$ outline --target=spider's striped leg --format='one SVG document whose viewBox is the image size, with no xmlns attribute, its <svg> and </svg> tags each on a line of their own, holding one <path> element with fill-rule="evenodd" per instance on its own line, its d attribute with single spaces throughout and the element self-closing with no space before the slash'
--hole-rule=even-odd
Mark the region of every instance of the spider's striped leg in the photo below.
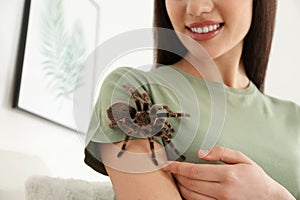
<svg viewBox="0 0 300 200">
<path fill-rule="evenodd" d="M 163 136 L 162 139 L 168 144 L 169 144 L 173 151 L 179 156 L 181 156 L 179 157 L 183 160 L 186 160 L 185 156 L 181 155 L 180 153 L 173 143 L 170 138 L 166 137 Z"/>
<path fill-rule="evenodd" d="M 132 96 L 134 100 L 137 107 L 137 111 L 142 111 L 143 109 L 140 99 L 136 93 L 133 93 Z"/>
<path fill-rule="evenodd" d="M 136 89 L 132 88 L 134 87 L 128 84 L 123 86 L 125 89 L 125 90 L 129 92 L 133 98 L 137 107 L 137 111 L 142 111 L 142 109 L 141 100 L 142 100 L 139 94 Z"/>
<path fill-rule="evenodd" d="M 173 112 L 170 110 L 170 106 L 168 105 L 162 105 L 164 109 L 168 111 L 169 112 Z"/>
<path fill-rule="evenodd" d="M 171 112 L 169 113 L 159 113 L 158 112 L 157 117 L 172 117 L 176 118 L 181 117 L 190 117 L 190 114 L 186 113 L 175 113 Z"/>
<path fill-rule="evenodd" d="M 171 111 L 169 105 L 163 105 L 163 107 L 167 112 L 168 113 L 163 113 L 162 116 L 165 117 L 190 117 L 190 114 L 186 113 L 175 113 Z"/>
<path fill-rule="evenodd" d="M 149 94 L 147 92 L 143 92 L 141 95 L 143 100 L 144 100 L 143 107 L 143 111 L 145 111 L 149 110 L 149 107 L 151 103 L 150 100 Z"/>
<path fill-rule="evenodd" d="M 167 140 L 173 137 L 168 133 L 164 131 L 160 131 L 160 134 L 158 135 L 162 140 L 164 148 L 166 145 L 166 140 Z"/>
<path fill-rule="evenodd" d="M 128 141 L 130 137 L 130 136 L 126 134 L 125 137 L 125 139 L 124 139 L 122 147 L 120 151 L 117 156 L 118 157 L 122 156 L 122 155 L 124 152 Z"/>
<path fill-rule="evenodd" d="M 175 132 L 175 130 L 167 120 L 166 119 L 165 124 L 169 129 L 167 129 L 171 132 Z"/>
<path fill-rule="evenodd" d="M 167 139 L 171 139 L 172 138 L 172 134 L 169 133 L 170 129 L 165 126 L 163 126 L 161 133 L 161 137 L 163 137 Z"/>
<path fill-rule="evenodd" d="M 149 137 L 148 139 L 150 144 L 150 147 L 152 155 L 152 160 L 155 165 L 158 166 L 158 161 L 156 160 L 156 156 L 154 150 L 154 141 L 153 143 L 154 139 L 153 137 Z"/>
<path fill-rule="evenodd" d="M 143 111 L 145 111 L 149 110 L 150 100 L 150 99 L 147 93 L 145 91 L 143 94 L 142 92 L 142 97 L 144 100 L 143 107 Z"/>
</svg>

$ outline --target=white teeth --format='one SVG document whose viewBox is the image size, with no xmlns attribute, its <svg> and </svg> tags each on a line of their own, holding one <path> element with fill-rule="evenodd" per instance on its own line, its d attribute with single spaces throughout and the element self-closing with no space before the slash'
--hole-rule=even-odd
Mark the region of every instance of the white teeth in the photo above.
<svg viewBox="0 0 300 200">
<path fill-rule="evenodd" d="M 199 27 L 199 29 L 198 27 L 196 32 L 201 33 L 203 32 L 202 28 Z"/>
<path fill-rule="evenodd" d="M 202 27 L 195 28 L 191 28 L 192 32 L 198 33 L 202 34 L 200 33 L 206 33 L 216 30 L 220 27 L 220 24 L 216 24 L 218 25 L 213 25 L 207 26 L 200 28 Z"/>
<path fill-rule="evenodd" d="M 208 33 L 209 32 L 209 28 L 208 27 L 204 27 L 203 30 L 204 33 Z"/>
</svg>

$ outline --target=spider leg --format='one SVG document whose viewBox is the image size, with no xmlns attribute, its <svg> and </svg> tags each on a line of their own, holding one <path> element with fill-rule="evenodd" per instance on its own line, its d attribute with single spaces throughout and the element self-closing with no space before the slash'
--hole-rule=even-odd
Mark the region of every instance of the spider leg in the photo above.
<svg viewBox="0 0 300 200">
<path fill-rule="evenodd" d="M 172 134 L 169 133 L 170 129 L 165 126 L 164 125 L 161 131 L 163 133 L 160 134 L 161 136 L 166 138 L 167 139 L 171 139 L 172 138 Z"/>
<path fill-rule="evenodd" d="M 114 128 L 117 127 L 117 124 L 115 120 L 113 120 L 109 122 L 109 126 L 110 128 Z"/>
<path fill-rule="evenodd" d="M 154 139 L 153 137 L 149 137 L 148 139 L 150 144 L 150 147 L 152 155 L 152 160 L 155 165 L 158 166 L 158 161 L 156 160 L 156 156 L 154 150 L 154 141 L 153 143 Z"/>
<path fill-rule="evenodd" d="M 123 86 L 125 90 L 129 92 L 133 98 L 137 107 L 137 111 L 142 111 L 141 98 L 139 94 L 136 89 L 132 88 L 134 87 L 132 86 L 128 84 Z"/>
<path fill-rule="evenodd" d="M 170 146 L 175 153 L 179 156 L 181 156 L 179 157 L 183 160 L 186 160 L 185 156 L 181 155 L 180 153 L 171 140 L 172 139 L 163 136 L 162 138 L 164 142 L 165 142 L 170 145 Z"/>
<path fill-rule="evenodd" d="M 171 111 L 169 105 L 162 105 L 163 109 L 164 109 L 168 112 L 166 113 L 160 113 L 159 112 L 158 117 L 190 117 L 190 114 L 186 113 L 175 113 Z"/>
<path fill-rule="evenodd" d="M 134 100 L 137 107 L 137 111 L 142 111 L 143 109 L 140 99 L 135 92 L 134 94 L 133 92 L 132 96 Z"/>
<path fill-rule="evenodd" d="M 148 93 L 147 92 L 143 92 L 141 95 L 143 100 L 144 100 L 143 107 L 143 111 L 145 111 L 149 110 L 149 107 L 151 103 L 150 102 L 150 98 Z"/>
<path fill-rule="evenodd" d="M 164 109 L 168 111 L 168 112 L 172 112 L 170 110 L 170 106 L 168 105 L 162 105 Z"/>
<path fill-rule="evenodd" d="M 130 136 L 126 134 L 125 137 L 125 139 L 124 139 L 122 147 L 120 151 L 117 156 L 118 157 L 122 156 L 122 155 L 124 152 L 127 144 L 130 137 Z"/>
<path fill-rule="evenodd" d="M 175 130 L 167 120 L 166 119 L 165 124 L 169 129 L 170 132 L 175 132 Z"/>
<path fill-rule="evenodd" d="M 172 135 L 170 134 L 168 129 L 164 127 L 162 133 L 161 132 L 161 137 L 167 139 L 171 139 L 172 137 Z"/>
<path fill-rule="evenodd" d="M 159 113 L 158 112 L 157 117 L 169 117 L 167 118 L 172 117 L 176 118 L 181 117 L 190 117 L 190 114 L 186 113 L 176 113 L 170 112 L 168 113 Z"/>
<path fill-rule="evenodd" d="M 110 106 L 106 111 L 109 121 L 109 127 L 112 128 L 118 127 L 117 126 L 117 122 L 116 122 L 112 112 L 112 106 Z"/>
</svg>

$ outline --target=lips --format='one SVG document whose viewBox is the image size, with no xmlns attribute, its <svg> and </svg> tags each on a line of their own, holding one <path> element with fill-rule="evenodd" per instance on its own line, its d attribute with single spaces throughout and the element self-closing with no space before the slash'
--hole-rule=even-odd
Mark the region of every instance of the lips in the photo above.
<svg viewBox="0 0 300 200">
<path fill-rule="evenodd" d="M 192 28 L 191 29 L 192 32 L 202 34 L 203 32 L 203 34 L 217 30 L 219 27 L 220 29 L 220 24 L 214 24 L 216 25 L 211 25 L 202 27 L 198 27 Z"/>
<path fill-rule="evenodd" d="M 195 40 L 200 41 L 210 40 L 217 36 L 221 30 L 224 24 L 225 23 L 210 21 L 201 21 L 203 22 L 195 23 L 191 24 L 186 27 L 187 34 Z"/>
</svg>

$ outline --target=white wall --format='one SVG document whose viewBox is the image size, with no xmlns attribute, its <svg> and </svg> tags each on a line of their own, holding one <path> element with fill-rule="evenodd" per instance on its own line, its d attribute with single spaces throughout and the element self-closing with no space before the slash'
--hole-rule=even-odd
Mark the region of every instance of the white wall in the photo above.
<svg viewBox="0 0 300 200">
<path fill-rule="evenodd" d="M 91 180 L 105 180 L 103 177 L 91 170 L 83 164 L 83 147 L 76 133 L 19 110 L 11 107 L 13 99 L 15 81 L 16 61 L 20 31 L 24 0 L 0 0 L 0 63 L 0 107 L 0 122 L 1 126 L 0 137 L 0 149 L 17 152 L 21 152 L 25 154 L 35 156 L 41 159 L 45 164 L 49 170 L 49 175 L 64 177 L 83 178 Z M 7 171 L 6 173 L 13 175 L 15 171 Z M 2 168 L 5 162 L 0 157 Z M 24 167 L 28 163 L 23 163 Z"/>
<path fill-rule="evenodd" d="M 300 38 L 299 40 L 300 32 L 299 20 L 300 18 L 300 0 L 286 0 L 282 1 L 278 0 L 279 6 L 277 18 L 277 24 L 276 28 L 275 35 L 269 68 L 267 73 L 266 86 L 266 93 L 281 98 L 293 101 L 300 105 L 300 80 L 299 76 L 300 72 L 300 61 L 299 56 Z"/>
<path fill-rule="evenodd" d="M 15 82 L 16 62 L 20 32 L 24 0 L 0 0 L 0 128 L 0 157 L 0 199 L 2 199 L 1 193 L 4 189 L 9 190 L 14 190 L 13 185 L 22 186 L 25 178 L 30 175 L 37 173 L 66 178 L 76 178 L 94 181 L 107 181 L 108 178 L 95 172 L 83 163 L 83 145 L 76 133 L 47 121 L 12 107 Z M 101 24 L 99 36 L 100 42 L 120 32 L 137 28 L 147 27 L 151 25 L 151 1 L 130 0 L 130 3 L 124 1 L 108 0 L 99 1 L 101 8 Z M 32 159 L 19 159 L 21 155 Z M 23 177 L 20 177 L 20 173 L 23 173 Z M 12 156 L 2 156 L 7 155 L 14 155 Z M 14 166 L 17 165 L 18 169 Z M 137 21 L 137 15 L 139 20 Z"/>
</svg>

